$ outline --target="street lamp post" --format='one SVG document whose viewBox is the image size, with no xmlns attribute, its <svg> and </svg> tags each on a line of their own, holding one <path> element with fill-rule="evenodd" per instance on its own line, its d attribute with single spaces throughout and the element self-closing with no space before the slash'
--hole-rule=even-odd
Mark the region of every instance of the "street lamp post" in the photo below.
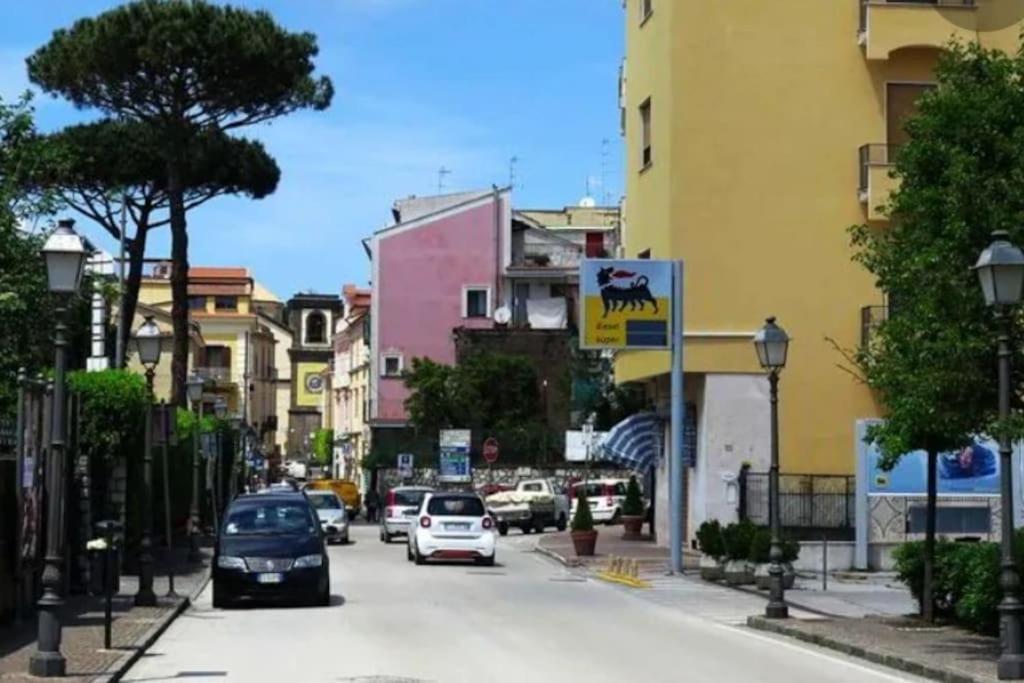
<svg viewBox="0 0 1024 683">
<path fill-rule="evenodd" d="M 79 291 L 87 253 L 84 241 L 73 229 L 73 220 L 61 220 L 57 228 L 48 238 L 42 250 L 46 263 L 49 289 L 58 298 L 55 310 L 55 357 L 53 398 L 51 420 L 51 442 L 46 470 L 47 482 L 47 511 L 45 567 L 42 576 L 43 591 L 38 603 L 37 650 L 30 656 L 29 673 L 40 677 L 58 677 L 65 675 L 66 661 L 60 650 L 62 633 L 58 612 L 63 603 L 60 591 L 63 583 L 61 568 L 63 564 L 61 539 L 58 531 L 63 527 L 60 518 L 62 508 L 66 429 L 64 414 L 65 401 L 66 327 L 64 321 L 66 310 L 66 300 Z"/>
<path fill-rule="evenodd" d="M 999 604 L 1001 653 L 998 661 L 997 672 L 1000 679 L 1018 680 L 1024 678 L 1024 649 L 1021 616 L 1024 609 L 1017 595 L 1021 582 L 1015 563 L 1011 449 L 1010 439 L 1005 430 L 1005 425 L 1010 413 L 1010 335 L 1012 318 L 1007 309 L 1017 306 L 1021 301 L 1024 284 L 1024 253 L 1009 241 L 1008 232 L 998 231 L 992 234 L 992 243 L 982 252 L 975 267 L 986 303 L 993 308 L 999 325 L 998 340 L 998 364 L 1000 432 L 999 436 L 1001 495 L 1001 562 L 1000 583 L 1002 598 Z"/>
<path fill-rule="evenodd" d="M 152 473 L 152 429 L 153 387 L 155 368 L 160 360 L 162 340 L 161 331 L 154 321 L 154 317 L 149 314 L 134 336 L 139 358 L 145 369 L 147 392 L 147 403 L 144 423 L 145 427 L 143 459 L 143 474 L 144 502 L 142 508 L 142 533 L 139 556 L 139 586 L 133 602 L 138 606 L 155 606 L 157 602 L 153 587 L 154 572 L 152 550 L 152 504 L 153 496 Z"/>
<path fill-rule="evenodd" d="M 215 532 L 219 534 L 219 520 L 221 497 L 223 492 L 222 479 L 222 468 L 220 464 L 222 449 L 220 425 L 215 435 L 215 450 L 210 462 L 212 469 L 211 486 L 209 487 L 212 492 L 211 498 Z M 218 421 L 223 421 L 227 413 L 227 403 L 223 396 L 216 398 L 214 406 L 214 412 Z"/>
<path fill-rule="evenodd" d="M 243 431 L 244 421 L 240 413 L 233 413 L 229 420 L 232 434 L 235 441 L 234 456 L 231 469 L 230 492 L 232 499 L 237 490 L 239 475 L 244 469 L 240 460 L 244 459 L 245 452 Z"/>
<path fill-rule="evenodd" d="M 769 601 L 766 607 L 765 616 L 771 619 L 788 618 L 788 610 L 784 596 L 779 495 L 779 442 L 778 415 L 778 388 L 779 374 L 785 366 L 789 340 L 784 330 L 776 324 L 774 317 L 769 317 L 763 327 L 755 334 L 754 342 L 760 365 L 768 372 L 771 411 L 771 462 L 769 478 L 769 495 L 771 543 L 769 560 L 770 590 Z"/>
<path fill-rule="evenodd" d="M 201 560 L 198 535 L 199 517 L 199 434 L 202 418 L 202 405 L 201 401 L 204 385 L 204 379 L 194 372 L 189 378 L 186 383 L 188 397 L 192 404 L 197 416 L 197 423 L 193 433 L 193 448 L 192 467 L 193 471 L 192 484 L 192 492 L 189 511 L 189 535 L 190 547 L 188 559 L 192 562 L 197 562 Z"/>
</svg>

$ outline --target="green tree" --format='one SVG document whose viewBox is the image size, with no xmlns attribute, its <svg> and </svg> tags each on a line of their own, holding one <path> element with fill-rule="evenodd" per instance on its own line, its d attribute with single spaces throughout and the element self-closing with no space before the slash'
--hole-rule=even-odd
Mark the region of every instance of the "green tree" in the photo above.
<svg viewBox="0 0 1024 683">
<path fill-rule="evenodd" d="M 919 101 L 919 113 L 905 124 L 910 139 L 895 155 L 895 176 L 901 184 L 886 206 L 892 221 L 886 230 L 864 225 L 851 229 L 857 259 L 873 276 L 889 302 L 889 318 L 880 324 L 871 342 L 852 355 L 863 377 L 884 404 L 886 421 L 869 430 L 868 438 L 879 444 L 885 466 L 892 467 L 902 454 L 921 449 L 928 453 L 928 505 L 922 613 L 933 618 L 932 577 L 934 573 L 936 470 L 938 453 L 967 446 L 972 435 L 1006 429 L 1019 436 L 1019 425 L 995 425 L 997 402 L 995 327 L 992 312 L 986 308 L 971 267 L 995 230 L 1007 230 L 1018 244 L 1024 237 L 1024 58 L 973 46 L 951 45 L 940 59 L 937 71 L 938 87 Z M 1013 344 L 1015 365 L 1014 386 L 1019 386 L 1024 368 L 1020 343 Z M 1020 338 L 1021 318 L 1013 319 L 1014 337 Z M 1020 408 L 1020 393 L 1013 392 L 1014 408 Z"/>
<path fill-rule="evenodd" d="M 334 91 L 328 78 L 313 78 L 313 60 L 319 50 L 311 33 L 291 33 L 278 26 L 269 13 L 210 4 L 201 0 L 137 0 L 54 32 L 50 41 L 27 59 L 30 80 L 48 92 L 62 95 L 79 107 L 99 109 L 110 115 L 150 125 L 166 168 L 166 185 L 171 233 L 174 348 L 172 363 L 172 402 L 184 406 L 188 343 L 188 244 L 185 191 L 189 155 L 196 139 L 213 131 L 225 131 L 267 121 L 303 108 L 326 109 Z"/>
<path fill-rule="evenodd" d="M 72 126 L 38 140 L 46 164 L 35 166 L 25 180 L 29 187 L 52 192 L 66 205 L 99 224 L 116 240 L 122 239 L 122 218 L 133 226 L 133 233 L 124 235 L 128 262 L 123 303 L 126 324 L 122 330 L 124 344 L 127 348 L 143 272 L 146 244 L 149 231 L 169 224 L 166 164 L 159 150 L 159 140 L 149 125 L 132 121 L 107 119 L 92 123 Z M 243 194 L 255 199 L 265 197 L 276 189 L 280 171 L 261 143 L 231 137 L 219 131 L 212 131 L 193 140 L 183 175 L 185 209 L 190 210 L 218 196 L 229 194 Z"/>
<path fill-rule="evenodd" d="M 329 466 L 332 460 L 334 439 L 334 429 L 318 429 L 314 434 L 312 442 L 312 450 L 316 464 L 322 467 Z"/>
</svg>

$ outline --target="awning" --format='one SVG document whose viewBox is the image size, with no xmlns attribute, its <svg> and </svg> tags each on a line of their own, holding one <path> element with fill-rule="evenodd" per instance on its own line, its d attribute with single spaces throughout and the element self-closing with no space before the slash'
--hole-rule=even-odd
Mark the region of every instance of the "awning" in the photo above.
<svg viewBox="0 0 1024 683">
<path fill-rule="evenodd" d="M 662 420 L 653 413 L 638 413 L 616 424 L 598 444 L 596 449 L 598 459 L 616 463 L 635 472 L 645 472 L 656 463 L 661 449 Z"/>
</svg>

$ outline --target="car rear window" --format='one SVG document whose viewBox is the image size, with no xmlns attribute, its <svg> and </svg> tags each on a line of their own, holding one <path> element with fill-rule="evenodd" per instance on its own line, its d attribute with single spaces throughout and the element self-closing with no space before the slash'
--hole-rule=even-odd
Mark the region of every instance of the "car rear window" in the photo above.
<svg viewBox="0 0 1024 683">
<path fill-rule="evenodd" d="M 435 496 L 429 500 L 427 511 L 429 515 L 444 516 L 459 516 L 480 517 L 485 514 L 483 503 L 479 498 L 462 496 L 457 497 Z"/>
<path fill-rule="evenodd" d="M 309 505 L 302 501 L 269 501 L 265 503 L 248 503 L 244 505 L 235 506 L 230 509 L 224 525 L 224 534 L 229 536 L 242 535 L 298 535 L 315 533 L 319 522 L 313 519 Z"/>
<path fill-rule="evenodd" d="M 332 493 L 333 494 L 312 494 L 308 495 L 308 499 L 313 508 L 318 510 L 333 509 L 340 509 L 342 506 L 340 501 L 336 495 Z"/>
<path fill-rule="evenodd" d="M 413 506 L 418 507 L 422 502 L 427 492 L 422 490 L 409 490 L 401 491 L 395 490 L 394 495 L 395 505 L 400 506 Z"/>
</svg>

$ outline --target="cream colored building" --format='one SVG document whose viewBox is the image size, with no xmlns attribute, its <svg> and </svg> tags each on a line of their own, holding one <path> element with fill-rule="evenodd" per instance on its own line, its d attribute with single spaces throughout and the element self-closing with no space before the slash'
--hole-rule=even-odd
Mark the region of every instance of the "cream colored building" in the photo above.
<svg viewBox="0 0 1024 683">
<path fill-rule="evenodd" d="M 369 451 L 370 430 L 367 422 L 370 348 L 369 339 L 370 290 L 358 289 L 352 285 L 346 285 L 343 290 L 346 314 L 333 338 L 333 370 L 330 374 L 324 401 L 332 404 L 325 414 L 330 416 L 330 424 L 335 434 L 334 465 L 335 475 L 356 481 L 364 491 L 366 486 L 360 464 Z"/>
</svg>

